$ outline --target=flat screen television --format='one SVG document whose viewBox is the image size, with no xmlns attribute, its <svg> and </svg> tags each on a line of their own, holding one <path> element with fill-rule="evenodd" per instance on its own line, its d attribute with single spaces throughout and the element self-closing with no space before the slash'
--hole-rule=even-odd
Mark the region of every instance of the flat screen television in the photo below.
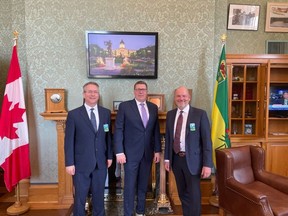
<svg viewBox="0 0 288 216">
<path fill-rule="evenodd" d="M 150 79 L 157 79 L 158 51 L 158 32 L 127 32 L 105 31 L 86 31 L 86 48 L 87 58 L 88 78 L 132 78 L 137 79 L 141 78 Z"/>
<path fill-rule="evenodd" d="M 269 116 L 271 117 L 288 118 L 288 84 L 286 85 L 280 85 L 274 86 L 276 85 L 270 86 L 269 107 Z M 284 99 L 287 98 L 287 101 Z"/>
</svg>

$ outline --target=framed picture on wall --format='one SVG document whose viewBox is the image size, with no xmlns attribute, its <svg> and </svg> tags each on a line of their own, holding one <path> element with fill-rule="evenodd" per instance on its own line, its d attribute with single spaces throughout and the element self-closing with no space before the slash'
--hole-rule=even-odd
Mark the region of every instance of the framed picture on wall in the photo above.
<svg viewBox="0 0 288 216">
<path fill-rule="evenodd" d="M 148 94 L 147 97 L 147 101 L 148 101 L 157 105 L 158 109 L 158 111 L 163 112 L 165 111 L 165 103 L 164 96 L 165 98 L 164 94 Z"/>
<path fill-rule="evenodd" d="M 265 31 L 268 32 L 288 32 L 288 3 L 277 3 L 269 2 L 267 3 L 266 20 Z"/>
<path fill-rule="evenodd" d="M 102 31 L 86 31 L 86 53 L 88 78 L 131 78 L 138 79 L 142 78 L 149 79 L 157 79 L 158 52 L 158 32 L 124 32 Z"/>
<path fill-rule="evenodd" d="M 266 43 L 266 53 L 269 54 L 288 54 L 288 40 L 267 40 Z"/>
<path fill-rule="evenodd" d="M 120 103 L 124 102 L 122 101 L 113 101 L 113 111 L 116 112 L 118 111 Z"/>
<path fill-rule="evenodd" d="M 258 30 L 259 19 L 260 7 L 259 5 L 255 5 L 237 4 L 229 4 L 228 18 L 228 22 L 227 29 L 230 30 L 250 30 L 254 31 Z"/>
</svg>

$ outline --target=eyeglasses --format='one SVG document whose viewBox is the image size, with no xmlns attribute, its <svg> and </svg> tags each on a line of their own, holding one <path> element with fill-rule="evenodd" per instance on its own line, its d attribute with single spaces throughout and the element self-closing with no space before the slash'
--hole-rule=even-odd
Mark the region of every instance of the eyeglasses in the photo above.
<svg viewBox="0 0 288 216">
<path fill-rule="evenodd" d="M 134 89 L 134 90 L 139 92 L 142 91 L 147 91 L 147 89 Z"/>
<path fill-rule="evenodd" d="M 98 94 L 100 92 L 96 91 L 88 90 L 90 91 L 85 91 L 85 93 L 90 94 Z"/>
</svg>

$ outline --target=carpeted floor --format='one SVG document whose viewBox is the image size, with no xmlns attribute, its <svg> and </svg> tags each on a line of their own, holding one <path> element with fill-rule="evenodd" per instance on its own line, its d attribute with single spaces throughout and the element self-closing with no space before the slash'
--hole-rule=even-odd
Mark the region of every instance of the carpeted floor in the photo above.
<svg viewBox="0 0 288 216">
<path fill-rule="evenodd" d="M 112 215 L 111 216 L 117 215 L 118 216 L 124 215 L 123 206 L 123 202 L 121 201 L 111 202 L 113 201 L 106 201 L 105 203 L 105 207 L 106 215 L 108 216 Z M 147 200 L 146 203 L 146 213 L 144 213 L 148 216 L 165 215 L 169 214 L 170 215 L 174 215 L 174 216 L 176 215 L 172 213 L 174 212 L 170 212 L 169 213 L 168 208 L 159 208 L 161 209 L 157 210 L 157 205 L 154 201 L 150 200 Z M 92 216 L 92 215 L 88 210 L 87 214 L 88 216 Z"/>
</svg>

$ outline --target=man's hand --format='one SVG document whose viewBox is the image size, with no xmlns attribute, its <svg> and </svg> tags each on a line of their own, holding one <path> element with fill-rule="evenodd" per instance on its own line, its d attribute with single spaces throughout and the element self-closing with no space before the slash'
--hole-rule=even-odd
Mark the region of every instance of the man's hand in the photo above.
<svg viewBox="0 0 288 216">
<path fill-rule="evenodd" d="M 170 162 L 169 161 L 165 161 L 164 164 L 165 170 L 169 172 L 170 170 Z"/>
<path fill-rule="evenodd" d="M 107 168 L 109 168 L 112 164 L 112 159 L 108 159 L 107 162 Z"/>
<path fill-rule="evenodd" d="M 205 167 L 205 165 L 202 169 L 201 176 L 203 178 L 208 178 L 211 174 L 211 168 L 209 167 Z"/>
<path fill-rule="evenodd" d="M 75 175 L 75 166 L 73 165 L 71 166 L 67 166 L 66 168 L 66 172 L 70 175 Z"/>
<path fill-rule="evenodd" d="M 154 153 L 154 162 L 156 163 L 160 162 L 161 154 L 162 153 L 156 152 L 158 153 Z"/>
<path fill-rule="evenodd" d="M 126 163 L 126 157 L 124 153 L 122 154 L 116 155 L 117 163 L 123 164 Z"/>
</svg>

